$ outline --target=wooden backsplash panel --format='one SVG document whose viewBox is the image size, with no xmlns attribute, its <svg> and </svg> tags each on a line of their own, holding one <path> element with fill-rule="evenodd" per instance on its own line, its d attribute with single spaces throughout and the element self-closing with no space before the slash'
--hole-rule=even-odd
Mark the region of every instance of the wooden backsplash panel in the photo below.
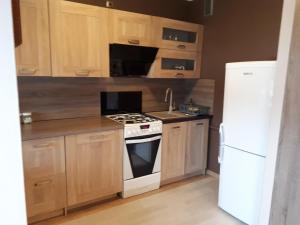
<svg viewBox="0 0 300 225">
<path fill-rule="evenodd" d="M 18 77 L 20 104 L 20 112 L 33 112 L 33 120 L 44 120 L 95 116 L 100 115 L 100 91 L 143 91 L 143 112 L 167 110 L 169 104 L 164 102 L 165 91 L 169 87 L 173 88 L 174 98 L 177 105 L 192 97 L 198 104 L 202 104 L 212 107 L 213 103 L 213 95 L 210 94 L 214 92 L 214 81 L 210 80 L 187 81 L 183 80 L 155 79 L 129 78 L 62 78 L 40 77 Z"/>
<path fill-rule="evenodd" d="M 214 102 L 215 87 L 215 83 L 214 80 L 206 79 L 201 79 L 196 82 L 191 80 L 190 81 L 186 81 L 186 86 L 185 84 L 186 89 L 186 93 L 185 102 L 189 102 L 191 98 L 195 104 L 197 104 L 205 106 L 210 107 L 210 114 L 213 114 L 214 110 L 213 108 Z"/>
</svg>

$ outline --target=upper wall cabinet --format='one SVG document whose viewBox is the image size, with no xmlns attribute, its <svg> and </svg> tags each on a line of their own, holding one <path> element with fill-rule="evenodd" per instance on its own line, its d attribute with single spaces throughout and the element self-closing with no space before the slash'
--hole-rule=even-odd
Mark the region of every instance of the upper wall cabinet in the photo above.
<svg viewBox="0 0 300 225">
<path fill-rule="evenodd" d="M 49 0 L 50 8 L 50 24 L 52 59 L 52 64 L 53 76 L 74 77 L 104 77 L 109 75 L 108 68 L 108 34 L 107 27 L 108 9 L 89 5 L 60 0 Z"/>
<path fill-rule="evenodd" d="M 148 75 L 151 78 L 178 78 L 185 79 L 183 78 L 195 79 L 200 78 L 200 54 L 196 52 L 186 51 L 181 51 L 165 49 L 160 49 Z"/>
<path fill-rule="evenodd" d="M 162 48 L 168 49 L 183 50 L 195 51 L 200 52 L 202 47 L 203 37 L 203 26 L 197 24 L 180 21 L 164 18 L 154 17 L 156 45 Z"/>
<path fill-rule="evenodd" d="M 153 45 L 152 16 L 116 10 L 110 10 L 110 43 L 127 44 L 134 45 L 149 46 Z"/>
<path fill-rule="evenodd" d="M 50 50 L 49 29 L 48 0 L 20 0 L 21 27 L 22 31 L 22 44 L 17 47 L 16 52 L 17 74 L 20 76 L 51 76 Z"/>
</svg>

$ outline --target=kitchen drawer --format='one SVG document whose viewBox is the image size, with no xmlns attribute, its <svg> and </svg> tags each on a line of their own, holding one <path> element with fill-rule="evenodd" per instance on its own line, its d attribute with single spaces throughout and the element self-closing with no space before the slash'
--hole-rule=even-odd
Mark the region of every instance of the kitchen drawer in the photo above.
<svg viewBox="0 0 300 225">
<path fill-rule="evenodd" d="M 108 131 L 104 132 L 99 132 L 91 133 L 81 134 L 76 136 L 76 143 L 79 144 L 91 144 L 96 143 L 103 142 L 111 140 L 111 136 L 115 134 L 115 131 Z"/>
<path fill-rule="evenodd" d="M 34 178 L 25 178 L 26 201 L 27 207 L 27 217 L 31 217 L 46 213 L 49 213 L 59 209 L 62 209 L 66 207 L 66 178 L 64 173 L 46 177 Z"/>
<path fill-rule="evenodd" d="M 37 139 L 39 140 L 25 141 L 23 143 L 23 157 L 25 176 L 27 178 L 38 178 L 63 173 L 65 172 L 65 158 L 64 141 L 64 137 L 56 137 L 58 138 Z"/>
</svg>

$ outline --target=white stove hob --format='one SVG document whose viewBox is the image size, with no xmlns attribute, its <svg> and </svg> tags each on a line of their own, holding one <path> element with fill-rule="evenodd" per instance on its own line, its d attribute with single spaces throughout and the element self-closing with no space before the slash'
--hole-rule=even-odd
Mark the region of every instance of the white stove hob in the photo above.
<svg viewBox="0 0 300 225">
<path fill-rule="evenodd" d="M 122 114 L 110 115 L 106 117 L 109 118 L 115 121 L 126 125 L 127 124 L 137 124 L 146 123 L 155 122 L 159 120 L 149 117 L 148 117 L 144 115 L 136 113 L 132 113 L 128 114 Z"/>
</svg>

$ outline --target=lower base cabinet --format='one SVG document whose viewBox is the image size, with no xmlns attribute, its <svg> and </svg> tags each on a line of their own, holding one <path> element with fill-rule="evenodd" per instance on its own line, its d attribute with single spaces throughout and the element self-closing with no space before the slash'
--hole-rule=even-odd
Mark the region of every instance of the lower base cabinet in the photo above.
<svg viewBox="0 0 300 225">
<path fill-rule="evenodd" d="M 109 197 L 122 191 L 122 183 L 123 139 L 123 129 L 108 131 L 65 136 L 55 138 L 51 138 L 23 141 L 23 156 L 27 212 L 29 224 L 63 214 L 64 210 L 104 198 Z"/>
<path fill-rule="evenodd" d="M 26 194 L 27 216 L 30 218 L 43 214 L 52 212 L 58 210 L 63 210 L 66 206 L 66 183 L 65 164 L 65 160 L 64 137 L 60 137 L 56 138 L 52 138 L 29 141 L 23 141 L 23 156 L 24 166 L 25 186 Z"/>
<path fill-rule="evenodd" d="M 161 181 L 162 185 L 176 181 L 184 178 L 188 176 L 195 175 L 205 174 L 207 161 L 208 132 L 209 124 L 209 120 L 207 119 L 193 121 L 165 124 L 163 126 L 163 137 L 162 160 L 162 170 Z"/>
<path fill-rule="evenodd" d="M 122 180 L 123 149 L 124 145 L 123 134 L 123 129 L 108 131 L 73 135 L 28 141 L 23 141 L 23 154 L 25 181 L 27 212 L 30 222 L 35 222 L 39 220 L 51 217 L 56 213 L 65 209 L 76 207 L 110 196 L 122 191 L 123 179 Z M 196 174 L 204 174 L 206 169 L 208 134 L 209 121 L 206 119 L 193 121 L 167 124 L 163 125 L 163 136 L 162 157 L 161 180 L 162 184 L 169 183 Z"/>
<path fill-rule="evenodd" d="M 163 136 L 162 155 L 161 181 L 164 182 L 168 181 L 170 179 L 182 176 L 184 175 L 185 165 L 185 159 L 184 161 L 185 154 L 187 126 L 187 123 L 172 123 L 163 125 Z"/>
<path fill-rule="evenodd" d="M 103 197 L 111 195 L 121 191 L 122 189 L 122 169 L 123 133 L 122 129 L 117 131 L 112 131 L 66 136 L 66 159 L 67 181 L 67 186 L 68 206 L 75 206 L 87 202 L 99 199 Z"/>
<path fill-rule="evenodd" d="M 185 160 L 185 174 L 194 174 L 196 173 L 201 174 L 205 174 L 207 166 L 207 158 L 208 142 L 209 120 L 199 120 L 195 121 L 192 121 L 188 122 L 187 141 Z"/>
</svg>

